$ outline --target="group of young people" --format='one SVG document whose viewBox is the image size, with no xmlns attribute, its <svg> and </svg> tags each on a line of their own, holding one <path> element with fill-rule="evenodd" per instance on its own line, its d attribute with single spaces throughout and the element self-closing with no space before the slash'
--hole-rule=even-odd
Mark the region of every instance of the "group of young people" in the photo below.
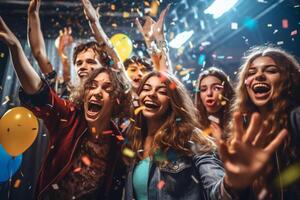
<svg viewBox="0 0 300 200">
<path fill-rule="evenodd" d="M 152 62 L 144 58 L 131 57 L 122 63 L 101 26 L 98 14 L 91 4 L 89 0 L 82 0 L 84 11 L 96 40 L 79 45 L 74 49 L 73 61 L 80 84 L 73 87 L 69 97 L 63 97 L 50 85 L 55 73 L 46 54 L 38 13 L 40 0 L 31 0 L 28 11 L 28 34 L 33 54 L 41 69 L 49 68 L 42 77 L 33 69 L 22 49 L 20 42 L 0 17 L 0 40 L 8 46 L 16 73 L 21 85 L 19 96 L 21 103 L 42 120 L 48 130 L 49 140 L 49 147 L 37 181 L 35 199 L 126 199 L 130 200 L 175 199 L 295 199 L 300 198 L 299 183 L 295 182 L 289 185 L 284 185 L 281 179 L 281 172 L 300 161 L 299 103 L 300 99 L 300 65 L 292 55 L 276 47 L 264 46 L 252 48 L 245 57 L 234 89 L 228 76 L 220 69 L 212 67 L 202 72 L 198 77 L 197 90 L 194 102 L 185 87 L 173 74 L 164 35 L 163 25 L 169 6 L 161 13 L 157 22 L 148 16 L 143 27 L 137 19 L 138 28 L 146 42 Z"/>
</svg>

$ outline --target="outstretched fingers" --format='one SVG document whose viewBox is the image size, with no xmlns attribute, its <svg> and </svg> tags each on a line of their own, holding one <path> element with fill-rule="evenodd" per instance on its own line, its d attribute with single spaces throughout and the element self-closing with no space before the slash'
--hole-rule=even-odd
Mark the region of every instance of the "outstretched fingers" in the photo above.
<svg viewBox="0 0 300 200">
<path fill-rule="evenodd" d="M 255 138 L 256 136 L 259 132 L 263 132 L 262 120 L 260 115 L 258 114 L 260 113 L 253 113 L 251 117 L 250 121 L 246 134 L 244 138 L 244 142 L 248 144 L 251 144 Z"/>
<path fill-rule="evenodd" d="M 276 150 L 283 141 L 286 136 L 287 136 L 288 132 L 286 129 L 282 129 L 274 139 L 269 143 L 265 149 L 265 151 L 266 151 L 270 154 L 272 154 L 275 150 L 276 152 Z"/>
</svg>

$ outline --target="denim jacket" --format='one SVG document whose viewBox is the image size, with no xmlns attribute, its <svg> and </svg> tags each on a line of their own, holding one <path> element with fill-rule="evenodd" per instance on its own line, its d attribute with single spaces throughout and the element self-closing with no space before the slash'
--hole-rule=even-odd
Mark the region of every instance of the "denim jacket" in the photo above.
<svg viewBox="0 0 300 200">
<path fill-rule="evenodd" d="M 223 185 L 224 170 L 221 161 L 217 159 L 216 154 L 204 154 L 202 155 L 196 155 L 192 157 L 182 157 L 163 166 L 158 166 L 154 163 L 151 164 L 149 172 L 148 187 L 148 200 L 171 200 L 178 199 L 182 200 L 189 199 L 187 200 L 226 199 L 232 199 L 231 195 L 226 191 Z M 133 184 L 133 174 L 135 166 L 130 166 L 125 188 L 125 200 L 130 200 L 135 199 Z M 158 189 L 157 185 L 160 181 L 164 181 L 164 185 L 162 188 Z"/>
</svg>

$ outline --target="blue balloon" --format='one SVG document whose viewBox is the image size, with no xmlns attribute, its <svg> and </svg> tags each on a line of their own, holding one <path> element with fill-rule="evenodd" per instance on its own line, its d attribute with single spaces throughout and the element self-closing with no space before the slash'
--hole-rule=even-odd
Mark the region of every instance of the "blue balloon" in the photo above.
<svg viewBox="0 0 300 200">
<path fill-rule="evenodd" d="M 13 157 L 6 153 L 5 149 L 0 145 L 0 182 L 4 182 L 6 181 L 15 174 L 18 169 L 20 168 L 22 160 L 22 154 L 17 156 L 18 157 Z"/>
</svg>

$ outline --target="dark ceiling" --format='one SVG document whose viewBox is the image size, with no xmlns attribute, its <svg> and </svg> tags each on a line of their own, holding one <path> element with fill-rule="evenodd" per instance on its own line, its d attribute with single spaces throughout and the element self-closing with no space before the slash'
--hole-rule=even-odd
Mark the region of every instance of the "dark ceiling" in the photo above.
<svg viewBox="0 0 300 200">
<path fill-rule="evenodd" d="M 173 3 L 166 18 L 166 30 L 168 42 L 180 32 L 194 30 L 192 38 L 179 49 L 170 49 L 171 58 L 174 65 L 182 65 L 186 68 L 196 68 L 195 73 L 196 75 L 202 67 L 198 62 L 201 55 L 206 55 L 206 67 L 210 65 L 217 65 L 222 67 L 229 73 L 233 75 L 240 63 L 240 60 L 244 52 L 251 46 L 260 44 L 271 43 L 278 45 L 287 50 L 300 57 L 300 42 L 299 38 L 300 26 L 300 2 L 296 0 L 240 0 L 235 7 L 218 19 L 213 19 L 212 16 L 204 14 L 203 11 L 214 1 L 210 0 L 159 0 L 159 12 L 169 3 Z M 126 34 L 130 37 L 134 44 L 134 50 L 136 54 L 139 50 L 145 52 L 142 37 L 137 31 L 134 21 L 135 17 L 143 18 L 147 13 L 151 7 L 152 0 L 138 1 L 136 0 L 132 1 L 118 0 L 106 1 L 92 0 L 93 6 L 100 6 L 101 23 L 106 32 L 109 36 L 121 32 Z M 83 9 L 80 1 L 56 0 L 42 0 L 40 15 L 41 15 L 42 27 L 45 38 L 53 39 L 57 37 L 60 29 L 66 26 L 72 27 L 74 38 L 89 38 L 91 34 L 86 20 L 83 16 Z M 0 14 L 14 31 L 21 38 L 26 39 L 26 25 L 28 1 L 14 0 L 0 0 Z M 237 30 L 231 29 L 231 22 L 235 22 L 239 25 Z M 282 27 L 282 20 L 288 20 L 288 27 Z M 124 18 L 124 12 L 128 14 Z M 207 46 L 202 42 L 206 42 Z"/>
</svg>

